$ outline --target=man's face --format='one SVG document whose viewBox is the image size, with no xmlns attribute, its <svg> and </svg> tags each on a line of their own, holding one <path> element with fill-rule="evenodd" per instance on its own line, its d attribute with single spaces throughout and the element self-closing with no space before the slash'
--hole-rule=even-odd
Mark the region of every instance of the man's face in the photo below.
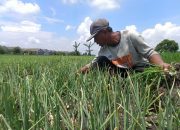
<svg viewBox="0 0 180 130">
<path fill-rule="evenodd" d="M 96 34 L 94 38 L 94 41 L 100 46 L 104 46 L 105 45 L 113 47 L 118 45 L 113 43 L 112 44 L 111 37 L 110 35 L 111 35 L 109 31 L 107 30 L 102 30 Z"/>
<path fill-rule="evenodd" d="M 94 41 L 100 46 L 106 45 L 107 43 L 107 34 L 105 30 L 102 30 L 96 34 L 94 38 Z"/>
</svg>

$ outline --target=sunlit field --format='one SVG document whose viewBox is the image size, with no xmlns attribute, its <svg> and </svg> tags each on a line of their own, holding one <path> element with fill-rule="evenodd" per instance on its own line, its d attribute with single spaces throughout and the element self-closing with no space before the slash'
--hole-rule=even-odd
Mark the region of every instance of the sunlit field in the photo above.
<svg viewBox="0 0 180 130">
<path fill-rule="evenodd" d="M 173 76 L 177 73 L 172 68 L 172 82 L 167 81 L 164 72 L 157 67 L 153 68 L 149 68 L 142 73 L 130 73 L 127 78 L 123 79 L 117 75 L 110 76 L 107 72 L 93 71 L 84 75 L 76 73 L 78 69 L 93 59 L 93 57 L 81 56 L 22 56 L 0 55 L 0 130 L 67 130 L 138 130 L 144 130 L 148 129 L 161 130 L 178 130 L 180 127 L 180 92 L 179 87 L 175 84 Z M 166 53 L 161 54 L 164 60 L 169 63 L 173 63 L 180 62 L 180 53 Z"/>
</svg>

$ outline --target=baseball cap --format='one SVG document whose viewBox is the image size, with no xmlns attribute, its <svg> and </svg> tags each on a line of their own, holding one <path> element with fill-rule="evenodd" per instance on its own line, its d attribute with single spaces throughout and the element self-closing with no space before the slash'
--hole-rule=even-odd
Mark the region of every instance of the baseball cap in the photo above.
<svg viewBox="0 0 180 130">
<path fill-rule="evenodd" d="M 85 41 L 90 41 L 93 37 L 94 39 L 94 37 L 97 33 L 103 29 L 107 28 L 108 26 L 109 28 L 109 23 L 106 19 L 102 18 L 96 20 L 91 24 L 90 28 L 90 32 L 91 36 Z"/>
</svg>

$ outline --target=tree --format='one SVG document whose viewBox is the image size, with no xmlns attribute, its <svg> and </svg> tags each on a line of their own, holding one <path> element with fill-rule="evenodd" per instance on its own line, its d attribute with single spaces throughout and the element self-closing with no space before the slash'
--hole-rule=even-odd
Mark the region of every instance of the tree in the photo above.
<svg viewBox="0 0 180 130">
<path fill-rule="evenodd" d="M 173 40 L 164 39 L 164 40 L 159 43 L 155 48 L 156 51 L 161 52 L 166 52 L 167 51 L 172 52 L 176 52 L 179 48 L 178 43 L 177 43 Z"/>
<path fill-rule="evenodd" d="M 15 54 L 20 54 L 22 51 L 20 47 L 14 47 L 12 51 L 14 55 Z"/>
<path fill-rule="evenodd" d="M 75 44 L 73 45 L 75 50 L 74 53 L 75 51 L 75 55 L 80 55 L 80 51 L 79 53 L 78 48 L 80 44 L 81 43 L 78 44 L 75 40 Z"/>
<path fill-rule="evenodd" d="M 8 49 L 6 46 L 1 46 L 0 44 L 0 54 L 7 54 L 9 50 Z"/>
<path fill-rule="evenodd" d="M 84 44 L 87 48 L 88 46 L 88 50 L 86 50 L 87 53 L 90 57 L 91 55 L 91 51 L 94 51 L 90 49 L 92 48 L 90 47 L 92 47 L 94 43 L 89 42 L 89 44 Z"/>
</svg>

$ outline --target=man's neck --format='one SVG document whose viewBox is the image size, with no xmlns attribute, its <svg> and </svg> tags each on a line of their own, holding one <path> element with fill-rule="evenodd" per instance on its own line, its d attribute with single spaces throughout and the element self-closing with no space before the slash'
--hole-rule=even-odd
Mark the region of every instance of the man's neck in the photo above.
<svg viewBox="0 0 180 130">
<path fill-rule="evenodd" d="M 117 32 L 113 32 L 112 37 L 112 42 L 115 44 L 119 44 L 121 39 L 121 34 L 118 30 Z"/>
</svg>

